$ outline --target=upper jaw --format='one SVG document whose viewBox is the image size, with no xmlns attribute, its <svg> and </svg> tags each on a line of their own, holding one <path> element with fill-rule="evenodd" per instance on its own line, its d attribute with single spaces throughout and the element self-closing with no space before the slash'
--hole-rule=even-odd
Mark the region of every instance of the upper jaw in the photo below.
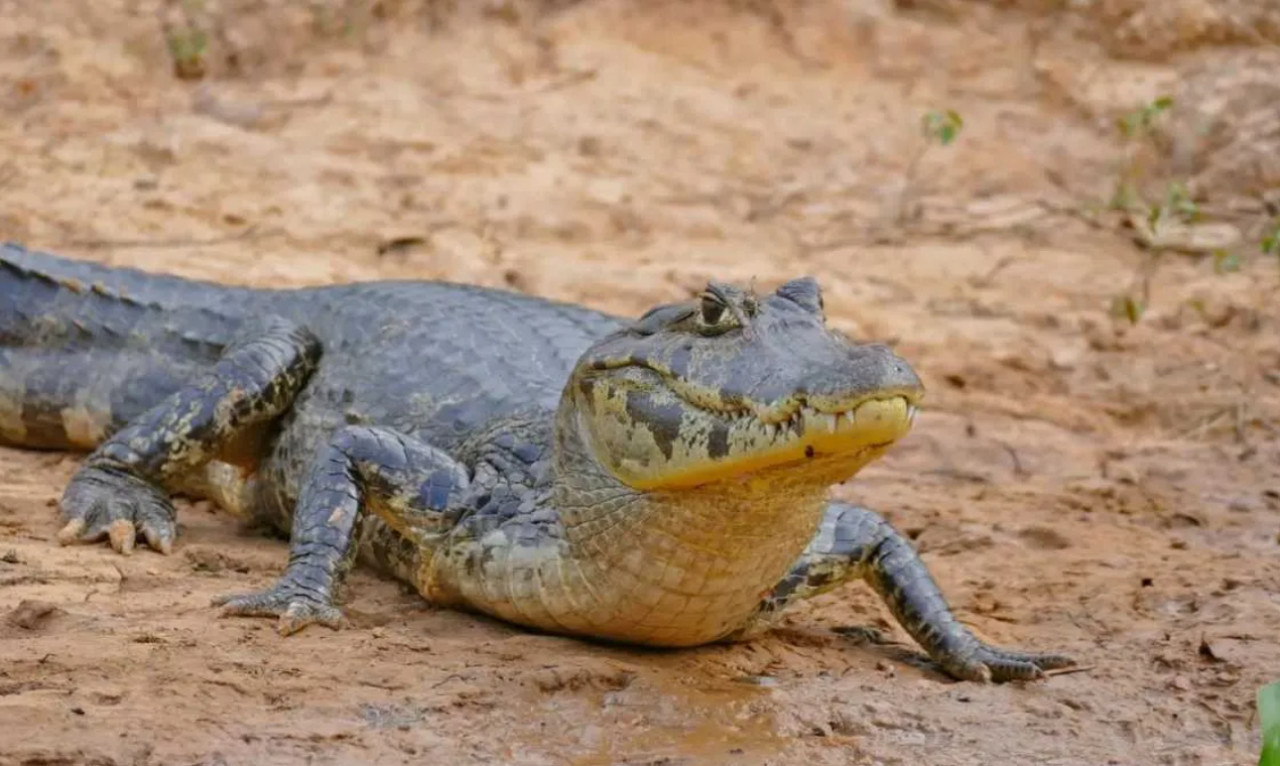
<svg viewBox="0 0 1280 766">
<path fill-rule="evenodd" d="M 918 409 L 923 392 L 911 389 L 891 389 L 868 394 L 844 397 L 798 395 L 785 401 L 768 405 L 746 404 L 760 422 L 767 424 L 785 423 L 798 417 L 815 418 L 825 417 L 834 425 L 845 419 L 856 419 L 856 413 L 867 404 L 889 402 L 900 399 L 904 402 L 908 415 L 913 418 Z"/>
<path fill-rule="evenodd" d="M 824 432 L 830 434 L 851 433 L 861 428 L 877 425 L 889 416 L 885 409 L 895 410 L 899 399 L 908 426 L 913 425 L 918 411 L 918 404 L 905 395 L 888 395 L 867 398 L 849 406 L 837 409 L 823 409 L 807 404 L 802 404 L 780 417 L 775 415 L 771 418 L 759 417 L 760 422 L 772 432 L 793 429 L 800 423 L 805 424 L 805 432 Z"/>
<path fill-rule="evenodd" d="M 838 419 L 847 418 L 869 402 L 903 400 L 911 416 L 915 414 L 924 395 L 924 388 L 918 385 L 895 385 L 869 391 L 830 394 L 794 393 L 768 401 L 760 401 L 738 395 L 730 396 L 703 388 L 660 371 L 654 370 L 677 397 L 696 409 L 731 420 L 749 416 L 767 426 L 787 423 L 802 415 L 828 415 Z"/>
<path fill-rule="evenodd" d="M 887 405 L 893 411 L 902 413 L 909 427 L 914 423 L 924 391 L 918 389 L 905 388 L 886 390 L 864 395 L 844 397 L 798 395 L 768 405 L 746 402 L 732 408 L 707 407 L 685 398 L 688 404 L 728 420 L 750 420 L 773 432 L 796 430 L 798 425 L 805 424 L 808 430 L 825 430 L 832 433 L 853 431 L 860 425 L 884 419 Z"/>
<path fill-rule="evenodd" d="M 766 411 L 766 417 L 758 417 L 753 409 L 746 407 L 730 412 L 702 410 L 708 415 L 726 423 L 732 437 L 754 445 L 748 450 L 758 456 L 773 455 L 786 460 L 820 454 L 839 454 L 854 453 L 867 448 L 886 446 L 905 436 L 914 424 L 919 398 L 910 393 L 886 392 L 841 405 L 821 407 L 809 402 L 800 402 Z"/>
</svg>

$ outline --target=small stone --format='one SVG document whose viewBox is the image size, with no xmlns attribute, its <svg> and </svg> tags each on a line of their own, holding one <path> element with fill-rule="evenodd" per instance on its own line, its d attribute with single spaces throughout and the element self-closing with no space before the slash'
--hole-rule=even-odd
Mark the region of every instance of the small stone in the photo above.
<svg viewBox="0 0 1280 766">
<path fill-rule="evenodd" d="M 111 691 L 103 691 L 93 692 L 90 696 L 96 704 L 107 706 L 113 706 L 119 704 L 125 696 L 124 692 L 113 690 Z"/>
<path fill-rule="evenodd" d="M 1193 687 L 1191 682 L 1186 676 L 1178 675 L 1171 680 L 1170 685 L 1173 688 L 1180 691 L 1188 691 Z"/>
<path fill-rule="evenodd" d="M 372 629 L 371 632 L 372 637 L 379 639 L 385 637 L 386 633 L 386 629 L 380 626 Z"/>
<path fill-rule="evenodd" d="M 7 615 L 7 621 L 14 626 L 27 630 L 34 630 L 44 626 L 47 622 L 63 612 L 53 603 L 36 600 L 23 600 Z"/>
</svg>

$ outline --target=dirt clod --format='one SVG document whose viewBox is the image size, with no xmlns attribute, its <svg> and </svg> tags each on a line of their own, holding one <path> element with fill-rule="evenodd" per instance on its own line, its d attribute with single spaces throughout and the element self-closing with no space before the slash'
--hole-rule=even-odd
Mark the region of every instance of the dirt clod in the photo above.
<svg viewBox="0 0 1280 766">
<path fill-rule="evenodd" d="M 30 631 L 34 631 L 43 627 L 57 616 L 65 612 L 53 603 L 35 600 L 23 600 L 6 615 L 6 621 L 11 625 Z"/>
</svg>

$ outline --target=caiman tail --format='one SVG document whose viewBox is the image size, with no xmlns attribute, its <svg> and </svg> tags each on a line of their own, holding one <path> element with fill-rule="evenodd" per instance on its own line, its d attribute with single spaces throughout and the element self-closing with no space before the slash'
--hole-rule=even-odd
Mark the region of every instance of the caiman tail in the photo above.
<svg viewBox="0 0 1280 766">
<path fill-rule="evenodd" d="M 197 370 L 206 368 L 216 360 L 242 320 L 231 315 L 250 291 L 67 259 L 6 243 L 0 245 L 0 444 L 32 448 L 89 450 L 127 422 L 172 393 Z"/>
</svg>

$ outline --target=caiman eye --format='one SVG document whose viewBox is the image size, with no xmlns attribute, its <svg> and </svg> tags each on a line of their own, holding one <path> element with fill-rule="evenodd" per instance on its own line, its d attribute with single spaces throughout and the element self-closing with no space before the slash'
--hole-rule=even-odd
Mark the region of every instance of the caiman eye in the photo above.
<svg viewBox="0 0 1280 766">
<path fill-rule="evenodd" d="M 697 318 L 697 331 L 704 336 L 718 336 L 734 329 L 740 327 L 740 317 L 728 304 L 723 297 L 710 290 L 701 296 Z"/>
<path fill-rule="evenodd" d="M 708 294 L 704 294 L 701 299 L 700 309 L 702 324 L 709 328 L 714 328 L 718 326 L 724 318 L 727 311 L 727 307 L 718 297 Z"/>
</svg>

